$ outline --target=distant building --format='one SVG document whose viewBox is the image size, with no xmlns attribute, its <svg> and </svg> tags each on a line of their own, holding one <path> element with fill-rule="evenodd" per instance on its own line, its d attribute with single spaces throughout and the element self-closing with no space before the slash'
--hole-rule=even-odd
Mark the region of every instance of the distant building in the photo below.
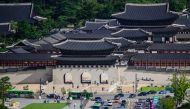
<svg viewBox="0 0 190 109">
<path fill-rule="evenodd" d="M 10 50 L 6 53 L 0 53 L 0 66 L 2 69 L 15 68 L 19 69 L 24 67 L 31 68 L 47 67 L 51 66 L 52 70 L 52 76 L 54 84 L 90 84 L 94 83 L 107 84 L 112 84 L 118 80 L 118 66 L 129 68 L 158 71 L 168 71 L 168 69 L 172 69 L 174 71 L 182 69 L 189 70 L 190 66 L 190 46 L 188 42 L 190 29 L 189 26 L 189 17 L 182 17 L 182 13 L 171 12 L 167 3 L 149 4 L 135 4 L 127 3 L 124 12 L 112 14 L 112 19 L 95 19 L 95 21 L 86 21 L 85 25 L 86 26 L 69 31 L 56 33 L 38 40 L 34 40 L 26 39 L 18 42 L 11 46 L 7 47 Z"/>
<path fill-rule="evenodd" d="M 11 26 L 11 22 L 14 21 L 12 22 L 28 21 L 30 23 L 34 22 L 35 21 L 39 21 L 39 19 L 43 20 L 47 19 L 42 17 L 36 16 L 35 15 L 35 14 L 33 10 L 33 4 L 31 3 L 0 3 L 0 35 L 7 35 L 12 33 Z"/>
</svg>

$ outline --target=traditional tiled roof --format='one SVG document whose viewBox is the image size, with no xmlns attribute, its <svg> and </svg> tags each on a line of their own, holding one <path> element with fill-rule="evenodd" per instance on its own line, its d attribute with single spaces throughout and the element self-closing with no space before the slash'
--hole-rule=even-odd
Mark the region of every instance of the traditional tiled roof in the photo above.
<svg viewBox="0 0 190 109">
<path fill-rule="evenodd" d="M 164 54 L 150 53 L 140 53 L 135 55 L 130 59 L 133 60 L 144 60 L 145 61 L 150 60 L 154 61 L 155 60 L 190 60 L 190 54 Z"/>
<path fill-rule="evenodd" d="M 149 28 L 143 28 L 141 29 L 145 30 L 149 32 L 152 32 L 152 34 L 164 34 L 162 33 L 169 34 L 176 34 L 179 30 L 180 32 L 180 28 L 179 27 L 169 26 L 167 27 L 163 27 Z"/>
<path fill-rule="evenodd" d="M 28 46 L 32 47 L 36 47 L 39 46 L 39 45 L 32 43 L 36 40 L 23 39 L 25 40 L 22 40 L 10 46 L 7 46 L 7 48 L 21 47 Z"/>
<path fill-rule="evenodd" d="M 125 22 L 127 24 L 140 23 L 138 24 L 143 23 L 138 21 L 143 21 L 144 25 L 146 25 L 147 21 L 157 21 L 170 20 L 170 22 L 174 22 L 175 19 L 177 19 L 178 15 L 173 13 L 169 11 L 169 7 L 167 3 L 151 4 L 139 4 L 127 3 L 125 9 L 125 11 L 123 12 L 118 13 L 114 14 L 112 14 L 113 18 L 115 18 L 121 21 L 122 20 L 128 20 L 128 22 L 127 23 Z M 149 23 L 148 25 L 150 25 Z M 163 25 L 165 25 L 164 23 Z"/>
<path fill-rule="evenodd" d="M 67 40 L 57 44 L 54 44 L 54 48 L 55 47 L 59 49 L 65 50 L 78 51 L 96 51 L 96 50 L 100 51 L 109 50 L 113 50 L 116 46 L 108 42 L 103 39 L 101 40 L 91 40 L 93 41 L 87 40 Z"/>
<path fill-rule="evenodd" d="M 46 51 L 47 49 L 47 51 L 51 50 L 55 50 L 55 49 L 52 44 L 40 44 L 40 46 L 35 48 L 37 49 L 36 50 L 42 51 L 41 50 L 43 51 L 44 49 Z"/>
<path fill-rule="evenodd" d="M 57 40 L 61 41 L 66 40 L 66 36 L 65 38 L 64 34 L 60 33 L 58 33 L 50 35 L 51 37 Z"/>
<path fill-rule="evenodd" d="M 141 29 L 123 29 L 119 31 L 111 34 L 112 36 L 117 37 L 123 37 L 127 39 L 134 38 L 142 38 L 147 37 L 151 35 L 151 33 L 149 33 Z"/>
<path fill-rule="evenodd" d="M 190 44 L 185 44 L 171 43 L 155 43 L 151 45 L 148 47 L 148 50 L 152 50 L 150 51 L 155 50 L 157 51 L 158 49 L 159 51 L 162 50 L 172 50 L 170 51 L 177 50 L 184 50 L 182 51 L 190 50 Z"/>
<path fill-rule="evenodd" d="M 107 22 L 94 22 L 86 21 L 85 26 L 80 28 L 82 30 L 89 31 L 93 31 L 98 29 L 103 26 L 107 24 Z"/>
<path fill-rule="evenodd" d="M 38 50 L 54 50 L 55 49 L 51 43 L 44 40 L 40 40 L 33 43 L 39 45 L 39 46 L 35 48 Z M 52 37 L 52 39 L 53 39 L 53 38 Z M 56 41 L 57 41 L 57 40 L 56 39 Z"/>
<path fill-rule="evenodd" d="M 113 14 L 114 17 L 123 18 L 121 19 L 142 20 L 157 20 L 164 19 L 168 18 L 173 17 L 171 13 L 168 13 L 169 9 L 168 11 L 168 5 L 166 3 L 158 4 L 137 4 L 127 3 L 125 9 L 125 11 L 121 13 Z"/>
<path fill-rule="evenodd" d="M 124 48 L 128 47 L 132 44 L 134 43 L 134 42 L 126 39 L 122 37 L 114 38 L 115 37 L 109 38 L 110 37 L 104 39 L 113 43 L 116 43 L 119 47 L 120 48 Z"/>
<path fill-rule="evenodd" d="M 27 21 L 31 19 L 32 15 L 33 7 L 32 3 L 8 3 L 4 4 L 6 3 L 2 4 L 0 4 L 0 23 L 7 23 L 11 21 L 22 21 L 27 20 Z"/>
<path fill-rule="evenodd" d="M 21 48 L 12 48 L 10 51 L 13 53 L 29 53 L 31 52 L 27 51 L 24 49 L 20 47 Z"/>
<path fill-rule="evenodd" d="M 39 40 L 33 43 L 39 45 L 44 44 L 49 44 L 49 43 L 43 40 Z"/>
<path fill-rule="evenodd" d="M 101 39 L 105 37 L 110 37 L 112 32 L 111 30 L 105 29 L 99 29 L 101 30 L 96 30 L 91 33 L 87 33 L 75 32 L 69 32 L 64 34 L 64 35 L 67 39 L 82 40 L 96 40 Z"/>
<path fill-rule="evenodd" d="M 8 23 L 0 23 L 0 35 L 6 35 L 11 33 L 10 30 L 10 24 Z"/>
<path fill-rule="evenodd" d="M 58 61 L 57 64 L 62 65 L 111 65 L 115 64 L 117 59 L 119 58 L 115 56 L 89 56 L 83 57 L 79 56 L 81 57 L 71 56 L 61 56 L 59 57 L 53 57 L 54 59 Z"/>
<path fill-rule="evenodd" d="M 108 22 L 106 23 L 110 26 L 119 26 L 119 24 L 117 20 L 118 19 L 95 19 L 95 22 Z"/>
<path fill-rule="evenodd" d="M 41 40 L 43 40 L 51 44 L 54 44 L 60 42 L 60 41 L 54 38 L 50 37 L 45 37 Z"/>
<path fill-rule="evenodd" d="M 142 42 L 140 43 L 135 43 L 130 45 L 129 48 L 130 49 L 142 50 L 146 50 L 151 44 L 151 43 Z"/>
<path fill-rule="evenodd" d="M 50 54 L 39 54 L 25 53 L 1 53 L 0 56 L 0 61 L 12 61 L 10 60 L 14 61 L 12 60 L 17 61 L 22 61 L 20 60 L 27 61 L 43 61 L 52 60 L 50 56 Z"/>
<path fill-rule="evenodd" d="M 184 25 L 185 27 L 190 28 L 190 20 L 189 15 L 185 14 L 186 15 L 180 15 L 178 19 L 172 24 L 175 24 Z"/>
</svg>

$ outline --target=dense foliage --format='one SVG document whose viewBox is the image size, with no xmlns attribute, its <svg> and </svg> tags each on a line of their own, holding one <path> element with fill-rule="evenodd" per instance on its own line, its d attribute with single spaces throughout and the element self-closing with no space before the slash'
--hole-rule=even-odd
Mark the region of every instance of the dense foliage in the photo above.
<svg viewBox="0 0 190 109">
<path fill-rule="evenodd" d="M 5 105 L 4 104 L 6 97 L 5 95 L 7 90 L 13 89 L 12 88 L 12 86 L 10 82 L 9 83 L 10 78 L 7 76 L 5 77 L 0 78 L 0 100 L 2 100 L 2 101 L 1 105 Z M 1 108 L 0 107 L 0 109 L 1 109 Z"/>
<path fill-rule="evenodd" d="M 176 74 L 174 74 L 172 79 L 171 80 L 172 84 L 171 86 L 174 90 L 174 98 L 177 104 L 177 105 L 181 104 L 184 99 L 185 99 L 186 95 L 186 90 L 190 88 L 190 80 L 189 80 L 184 72 L 180 72 L 179 74 L 174 73 Z"/>
<path fill-rule="evenodd" d="M 187 0 L 0 0 L 1 3 L 27 2 L 31 2 L 34 3 L 34 9 L 35 15 L 37 15 L 48 18 L 48 19 L 49 20 L 38 23 L 32 24 L 32 25 L 26 22 L 20 22 L 16 23 L 18 28 L 17 27 L 16 33 L 17 31 L 16 37 L 13 38 L 15 39 L 9 39 L 4 42 L 6 43 L 10 43 L 6 41 L 8 41 L 12 42 L 12 40 L 14 41 L 18 39 L 29 38 L 40 38 L 40 37 L 48 35 L 53 28 L 62 28 L 70 24 L 77 26 L 75 27 L 83 25 L 86 20 L 92 20 L 95 18 L 110 18 L 111 14 L 117 12 L 123 11 L 125 6 L 125 2 L 132 3 L 157 3 L 166 1 L 170 1 L 171 7 L 170 5 L 171 10 L 176 11 L 180 11 L 185 8 Z"/>
<path fill-rule="evenodd" d="M 162 109 L 174 109 L 175 107 L 175 100 L 172 98 L 163 98 L 160 100 L 161 108 Z"/>
</svg>

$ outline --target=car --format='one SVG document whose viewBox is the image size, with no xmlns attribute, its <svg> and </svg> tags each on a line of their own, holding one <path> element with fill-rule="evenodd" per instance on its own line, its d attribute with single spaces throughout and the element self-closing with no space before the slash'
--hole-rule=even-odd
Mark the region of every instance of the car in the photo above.
<svg viewBox="0 0 190 109">
<path fill-rule="evenodd" d="M 120 97 L 118 95 L 114 96 L 114 97 L 113 101 L 112 99 L 113 103 L 119 103 L 120 101 Z"/>
<path fill-rule="evenodd" d="M 49 100 L 50 99 L 60 98 L 60 96 L 56 94 L 49 94 L 46 96 Z"/>
<path fill-rule="evenodd" d="M 119 100 L 120 98 L 120 96 L 116 95 L 114 96 L 114 100 Z"/>
<path fill-rule="evenodd" d="M 166 95 L 165 98 L 171 98 L 171 96 L 170 95 Z"/>
<path fill-rule="evenodd" d="M 116 94 L 120 97 L 124 97 L 124 94 L 122 93 Z"/>
<path fill-rule="evenodd" d="M 103 99 L 100 97 L 95 97 L 95 101 Z"/>
<path fill-rule="evenodd" d="M 140 96 L 146 96 L 148 94 L 145 92 L 141 92 L 137 95 Z"/>
<path fill-rule="evenodd" d="M 99 108 L 103 105 L 101 103 L 97 102 L 96 101 L 93 105 L 93 106 L 90 107 L 93 109 L 101 109 Z"/>
<path fill-rule="evenodd" d="M 130 98 L 135 98 L 136 96 L 136 94 L 131 94 L 127 97 Z"/>
<path fill-rule="evenodd" d="M 153 90 L 151 90 L 146 93 L 148 94 L 156 94 L 157 92 Z"/>
<path fill-rule="evenodd" d="M 161 94 L 166 94 L 168 92 L 164 90 L 162 90 L 158 93 Z"/>
<path fill-rule="evenodd" d="M 107 104 L 107 106 L 112 106 L 113 105 L 112 101 L 108 101 Z"/>
</svg>

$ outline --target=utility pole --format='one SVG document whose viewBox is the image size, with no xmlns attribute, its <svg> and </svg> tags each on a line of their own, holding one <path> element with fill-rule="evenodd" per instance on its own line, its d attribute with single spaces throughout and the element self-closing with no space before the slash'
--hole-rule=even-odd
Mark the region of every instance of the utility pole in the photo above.
<svg viewBox="0 0 190 109">
<path fill-rule="evenodd" d="M 42 81 L 40 77 L 40 97 L 42 92 L 42 86 L 41 85 Z"/>
<path fill-rule="evenodd" d="M 135 73 L 135 91 L 137 94 L 138 82 L 137 73 L 136 75 Z"/>
</svg>

